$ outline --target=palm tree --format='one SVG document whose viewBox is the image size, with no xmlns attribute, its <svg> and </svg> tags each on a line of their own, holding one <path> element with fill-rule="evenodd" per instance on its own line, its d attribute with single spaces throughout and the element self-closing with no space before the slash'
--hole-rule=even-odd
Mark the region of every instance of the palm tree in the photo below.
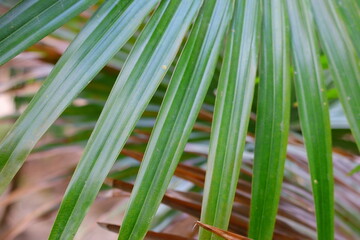
<svg viewBox="0 0 360 240">
<path fill-rule="evenodd" d="M 291 91 L 295 89 L 302 134 L 308 158 L 315 209 L 318 239 L 334 239 L 334 189 L 331 134 L 328 94 L 324 73 L 324 62 L 328 64 L 336 90 L 358 148 L 360 147 L 360 43 L 360 2 L 356 0 L 262 0 L 257 1 L 235 0 L 107 0 L 95 5 L 96 11 L 57 62 L 40 89 L 0 144 L 0 191 L 4 192 L 38 141 L 55 121 L 139 29 L 136 39 L 96 123 L 80 161 L 67 188 L 49 239 L 72 239 L 137 123 L 160 88 L 165 86 L 166 90 L 144 153 L 119 235 L 119 239 L 143 239 L 147 232 L 181 158 L 197 118 L 215 89 L 216 99 L 213 113 L 207 168 L 200 222 L 225 230 L 228 228 L 239 177 L 252 109 L 256 109 L 256 127 L 250 215 L 248 237 L 255 239 L 272 239 L 281 191 L 289 137 L 295 132 L 290 130 Z M 0 65 L 5 63 L 97 2 L 93 0 L 63 1 L 23 0 L 0 18 Z M 198 239 L 221 239 L 213 233 L 201 228 Z"/>
</svg>

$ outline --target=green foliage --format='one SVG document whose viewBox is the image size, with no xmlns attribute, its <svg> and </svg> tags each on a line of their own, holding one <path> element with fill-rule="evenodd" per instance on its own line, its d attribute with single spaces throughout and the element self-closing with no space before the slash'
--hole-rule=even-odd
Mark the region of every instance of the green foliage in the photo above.
<svg viewBox="0 0 360 240">
<path fill-rule="evenodd" d="M 232 208 L 232 204 L 234 197 L 239 177 L 241 163 L 250 115 L 257 67 L 258 50 L 260 31 L 260 11 L 261 7 L 259 1 L 236 1 L 231 25 L 229 29 L 224 58 L 220 76 L 215 107 L 206 179 L 206 184 L 204 190 L 203 209 L 201 219 L 203 223 L 212 225 L 223 229 L 227 229 Z M 208 231 L 200 229 L 199 239 L 220 239 Z"/>
<path fill-rule="evenodd" d="M 60 0 L 49 0 L 45 1 L 38 0 L 34 1 L 23 1 L 0 18 L 0 54 L 0 66 L 30 46 L 58 28 L 63 24 L 72 18 L 77 15 L 96 2 L 96 0 L 72 0 L 68 1 Z"/>
<path fill-rule="evenodd" d="M 359 38 L 360 18 L 358 1 L 324 0 L 263 0 L 259 1 L 243 0 L 105 0 L 95 4 L 96 0 L 66 1 L 51 1 L 29 0 L 20 3 L 0 17 L 0 65 L 5 63 L 91 6 L 96 10 L 84 27 L 71 26 L 82 29 L 65 51 L 27 107 L 0 143 L 0 193 L 4 192 L 38 141 L 60 116 L 69 122 L 75 121 L 80 131 L 64 140 L 69 144 L 81 141 L 87 142 L 84 153 L 69 184 L 50 235 L 50 239 L 72 239 L 117 159 L 135 128 L 150 135 L 143 145 L 130 147 L 133 158 L 142 159 L 140 169 L 132 166 L 132 171 L 115 173 L 110 176 L 130 176 L 138 172 L 118 239 L 143 239 L 147 233 L 172 178 L 181 159 L 193 157 L 191 151 L 184 152 L 194 141 L 208 144 L 210 128 L 204 119 L 212 119 L 207 168 L 202 204 L 201 221 L 205 224 L 227 230 L 237 189 L 251 112 L 256 112 L 254 162 L 249 237 L 256 239 L 272 239 L 282 186 L 289 132 L 293 133 L 296 126 L 290 120 L 291 98 L 291 80 L 293 76 L 300 122 L 308 159 L 315 206 L 318 240 L 334 239 L 334 213 L 339 210 L 334 203 L 334 190 L 331 131 L 329 105 L 339 97 L 358 149 L 360 145 L 360 51 Z M 212 233 L 201 228 L 199 239 L 221 239 Z M 78 95 L 90 103 L 83 107 L 72 104 Z M 111 73 L 121 70 L 108 96 L 112 82 Z M 329 67 L 330 81 L 322 68 Z M 344 213 L 342 218 L 357 219 L 352 215 L 348 216 Z M 139 156 L 132 151 L 146 152 Z M 214 114 L 210 115 L 215 101 Z M 327 85 L 333 86 L 328 92 Z"/>
<path fill-rule="evenodd" d="M 284 0 L 275 0 L 273 1 L 263 1 L 263 12 L 262 37 L 260 59 L 260 77 L 256 128 L 254 165 L 252 187 L 252 202 L 250 212 L 250 216 L 249 237 L 255 239 L 272 239 L 272 234 L 274 227 L 276 214 L 280 196 L 288 138 L 290 114 L 290 96 L 289 59 L 288 22 Z"/>
<path fill-rule="evenodd" d="M 50 74 L 39 91 L 13 127 L 7 136 L 0 144 L 0 193 L 2 193 L 23 163 L 29 153 L 39 139 L 64 110 L 110 59 L 132 35 L 141 23 L 142 20 L 157 2 L 156 0 L 150 1 L 130 1 L 110 0 L 103 4 L 69 47 Z M 15 7 L 22 10 L 22 5 L 27 3 L 23 2 Z"/>
<path fill-rule="evenodd" d="M 296 93 L 299 105 L 300 120 L 308 157 L 309 165 L 312 181 L 312 187 L 314 196 L 319 239 L 334 239 L 334 213 L 328 209 L 334 209 L 334 191 L 333 168 L 331 152 L 331 136 L 328 103 L 325 93 L 325 84 L 322 70 L 319 60 L 319 49 L 314 29 L 314 24 L 313 19 L 309 10 L 310 6 L 307 1 L 296 3 L 293 1 L 287 0 L 292 32 L 292 48 L 294 63 Z"/>
<path fill-rule="evenodd" d="M 218 1 L 210 0 L 202 9 L 194 25 L 172 76 L 150 139 L 137 177 L 132 196 L 120 232 L 119 239 L 142 239 L 145 235 L 151 220 L 157 209 L 165 192 L 184 149 L 212 78 L 215 66 L 227 25 L 230 19 L 232 6 L 231 1 Z"/>
<path fill-rule="evenodd" d="M 111 92 L 88 143 L 83 156 L 70 183 L 61 206 L 50 237 L 52 239 L 66 239 L 70 236 L 74 235 L 86 212 L 95 197 L 112 166 L 138 120 L 145 109 L 156 89 L 166 72 L 167 68 L 171 63 L 185 33 L 201 2 L 190 0 L 182 2 L 166 1 L 160 5 L 139 37 L 130 54 Z M 142 232 L 146 233 L 146 229 Z"/>
</svg>

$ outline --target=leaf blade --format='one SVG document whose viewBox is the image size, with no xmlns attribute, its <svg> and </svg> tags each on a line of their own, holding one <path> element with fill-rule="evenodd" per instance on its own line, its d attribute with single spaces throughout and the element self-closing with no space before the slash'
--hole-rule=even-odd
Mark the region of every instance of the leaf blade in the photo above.
<svg viewBox="0 0 360 240">
<path fill-rule="evenodd" d="M 348 31 L 350 39 L 352 40 L 353 45 L 355 48 L 359 57 L 360 57 L 360 24 L 358 24 L 360 21 L 360 8 L 359 1 L 357 4 L 356 0 L 347 0 L 349 1 L 335 0 L 336 4 L 339 11 Z"/>
<path fill-rule="evenodd" d="M 201 219 L 202 222 L 226 230 L 228 226 L 234 198 L 239 176 L 242 157 L 251 109 L 256 75 L 260 24 L 260 5 L 259 1 L 235 1 L 234 14 L 230 31 L 219 82 L 217 93 L 210 145 L 210 150 L 204 191 L 204 195 Z M 199 234 L 199 239 L 221 239 L 212 233 L 201 228 Z"/>
<path fill-rule="evenodd" d="M 334 79 L 335 85 L 339 93 L 340 101 L 345 111 L 346 116 L 349 122 L 351 130 L 354 136 L 358 149 L 360 149 L 360 64 L 359 56 L 357 55 L 348 33 L 347 28 L 343 23 L 339 15 L 334 1 L 328 1 L 320 0 L 318 1 L 311 1 L 312 10 L 317 28 L 323 48 L 330 64 L 330 69 Z"/>
<path fill-rule="evenodd" d="M 115 161 L 119 153 L 156 90 L 167 70 L 175 56 L 188 27 L 196 14 L 201 2 L 197 0 L 173 1 L 166 0 L 162 2 L 139 37 L 122 70 L 112 90 L 104 108 L 86 147 L 81 160 L 70 182 L 49 239 L 67 239 L 73 236 L 85 215 L 87 210 L 95 198 L 104 180 Z"/>
<path fill-rule="evenodd" d="M 277 0 L 275 1 L 263 1 L 263 29 L 260 70 L 259 95 L 257 113 L 256 131 L 255 152 L 252 183 L 252 194 L 250 214 L 249 238 L 257 239 L 272 239 L 272 238 L 280 195 L 286 155 L 287 140 L 289 128 L 290 106 L 289 55 L 287 33 L 287 19 L 284 2 L 283 0 Z"/>
<path fill-rule="evenodd" d="M 2 65 L 21 52 L 41 39 L 55 30 L 70 19 L 88 8 L 88 7 L 96 2 L 96 0 L 64 1 L 58 1 L 54 0 L 46 1 L 40 1 L 23 1 L 5 14 L 0 17 L 0 29 L 2 29 L 0 36 L 0 65 Z"/>
<path fill-rule="evenodd" d="M 124 1 L 116 0 L 111 0 L 104 3 L 83 30 L 72 43 L 58 62 L 44 83 L 42 87 L 32 100 L 27 108 L 0 144 L 0 193 L 2 193 L 23 163 L 33 147 L 40 138 L 63 111 L 81 91 L 92 79 L 137 29 L 141 22 L 154 6 L 158 0 L 145 1 L 147 0 L 128 0 Z"/>
<path fill-rule="evenodd" d="M 196 21 L 180 58 L 178 62 L 168 88 L 143 159 L 124 219 L 119 235 L 119 239 L 141 239 L 149 227 L 150 222 L 158 207 L 169 183 L 184 148 L 205 96 L 213 74 L 222 39 L 231 16 L 232 1 L 222 1 L 208 0 L 204 5 Z"/>
<path fill-rule="evenodd" d="M 305 1 L 299 2 L 288 0 L 287 3 L 292 35 L 292 48 L 295 71 L 295 87 L 299 108 L 301 128 L 303 133 L 308 159 L 311 176 L 316 215 L 318 239 L 334 239 L 334 185 L 332 165 L 332 157 L 331 134 L 329 112 L 325 89 L 326 89 L 320 62 L 319 49 L 317 45 L 315 34 L 314 22 L 312 21 L 311 10 L 309 3 Z"/>
</svg>

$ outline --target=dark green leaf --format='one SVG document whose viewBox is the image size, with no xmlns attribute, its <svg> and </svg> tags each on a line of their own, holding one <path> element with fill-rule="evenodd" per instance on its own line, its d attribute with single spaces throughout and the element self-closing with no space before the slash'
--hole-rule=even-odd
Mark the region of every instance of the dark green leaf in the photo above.
<svg viewBox="0 0 360 240">
<path fill-rule="evenodd" d="M 316 38 L 314 24 L 309 3 L 306 1 L 299 1 L 287 0 L 288 12 L 291 24 L 292 50 L 295 70 L 295 86 L 299 109 L 301 126 L 304 138 L 310 169 L 316 214 L 317 228 L 318 239 L 334 239 L 334 187 L 332 159 L 331 134 L 328 104 L 326 96 L 324 77 L 320 62 L 319 49 Z"/>
<path fill-rule="evenodd" d="M 289 55 L 288 32 L 287 19 L 284 0 L 275 0 L 271 1 L 263 1 L 264 5 L 261 58 L 260 67 L 260 77 L 257 116 L 254 167 L 253 171 L 252 194 L 250 216 L 249 237 L 256 239 L 272 239 L 275 222 L 281 189 L 288 138 L 290 103 Z"/>
<path fill-rule="evenodd" d="M 330 69 L 334 78 L 335 85 L 339 93 L 340 100 L 345 111 L 346 116 L 349 122 L 350 126 L 359 150 L 360 148 L 360 67 L 360 60 L 348 34 L 347 27 L 341 19 L 336 7 L 335 0 L 318 0 L 316 1 L 310 1 L 312 6 L 313 14 L 317 27 L 322 45 L 330 64 Z M 355 42 L 354 44 L 359 44 L 359 42 Z"/>
<path fill-rule="evenodd" d="M 17 5 L 5 14 L 0 17 L 0 66 L 21 52 L 55 30 L 63 24 L 86 9 L 91 5 L 97 1 L 95 0 L 31 0 L 23 1 Z"/>
</svg>

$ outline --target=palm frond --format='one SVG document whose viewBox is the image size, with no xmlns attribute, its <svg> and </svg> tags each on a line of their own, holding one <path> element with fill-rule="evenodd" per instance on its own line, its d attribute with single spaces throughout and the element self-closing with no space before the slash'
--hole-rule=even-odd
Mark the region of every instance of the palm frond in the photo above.
<svg viewBox="0 0 360 240">
<path fill-rule="evenodd" d="M 89 221 L 96 223 L 91 207 L 99 207 L 104 200 L 108 206 L 97 211 L 110 218 L 99 217 L 98 224 L 111 231 L 120 231 L 118 239 L 194 239 L 199 229 L 199 239 L 221 239 L 216 233 L 228 238 L 283 239 L 358 239 L 360 232 L 359 179 L 360 113 L 360 89 L 359 0 L 277 0 L 245 1 L 231 0 L 112 0 L 50 1 L 26 0 L 7 10 L 2 0 L 0 5 L 0 34 L 0 114 L 8 103 L 12 112 L 0 119 L 0 207 L 4 208 L 4 215 L 0 215 L 0 238 L 14 238 L 37 231 L 32 223 L 53 217 L 63 196 L 49 239 L 62 239 L 85 238 L 98 228 L 88 228 Z M 19 203 L 30 206 L 22 220 L 12 211 L 19 208 Z M 209 231 L 192 227 L 199 218 Z M 41 205 L 34 204 L 33 198 L 42 199 Z"/>
</svg>

